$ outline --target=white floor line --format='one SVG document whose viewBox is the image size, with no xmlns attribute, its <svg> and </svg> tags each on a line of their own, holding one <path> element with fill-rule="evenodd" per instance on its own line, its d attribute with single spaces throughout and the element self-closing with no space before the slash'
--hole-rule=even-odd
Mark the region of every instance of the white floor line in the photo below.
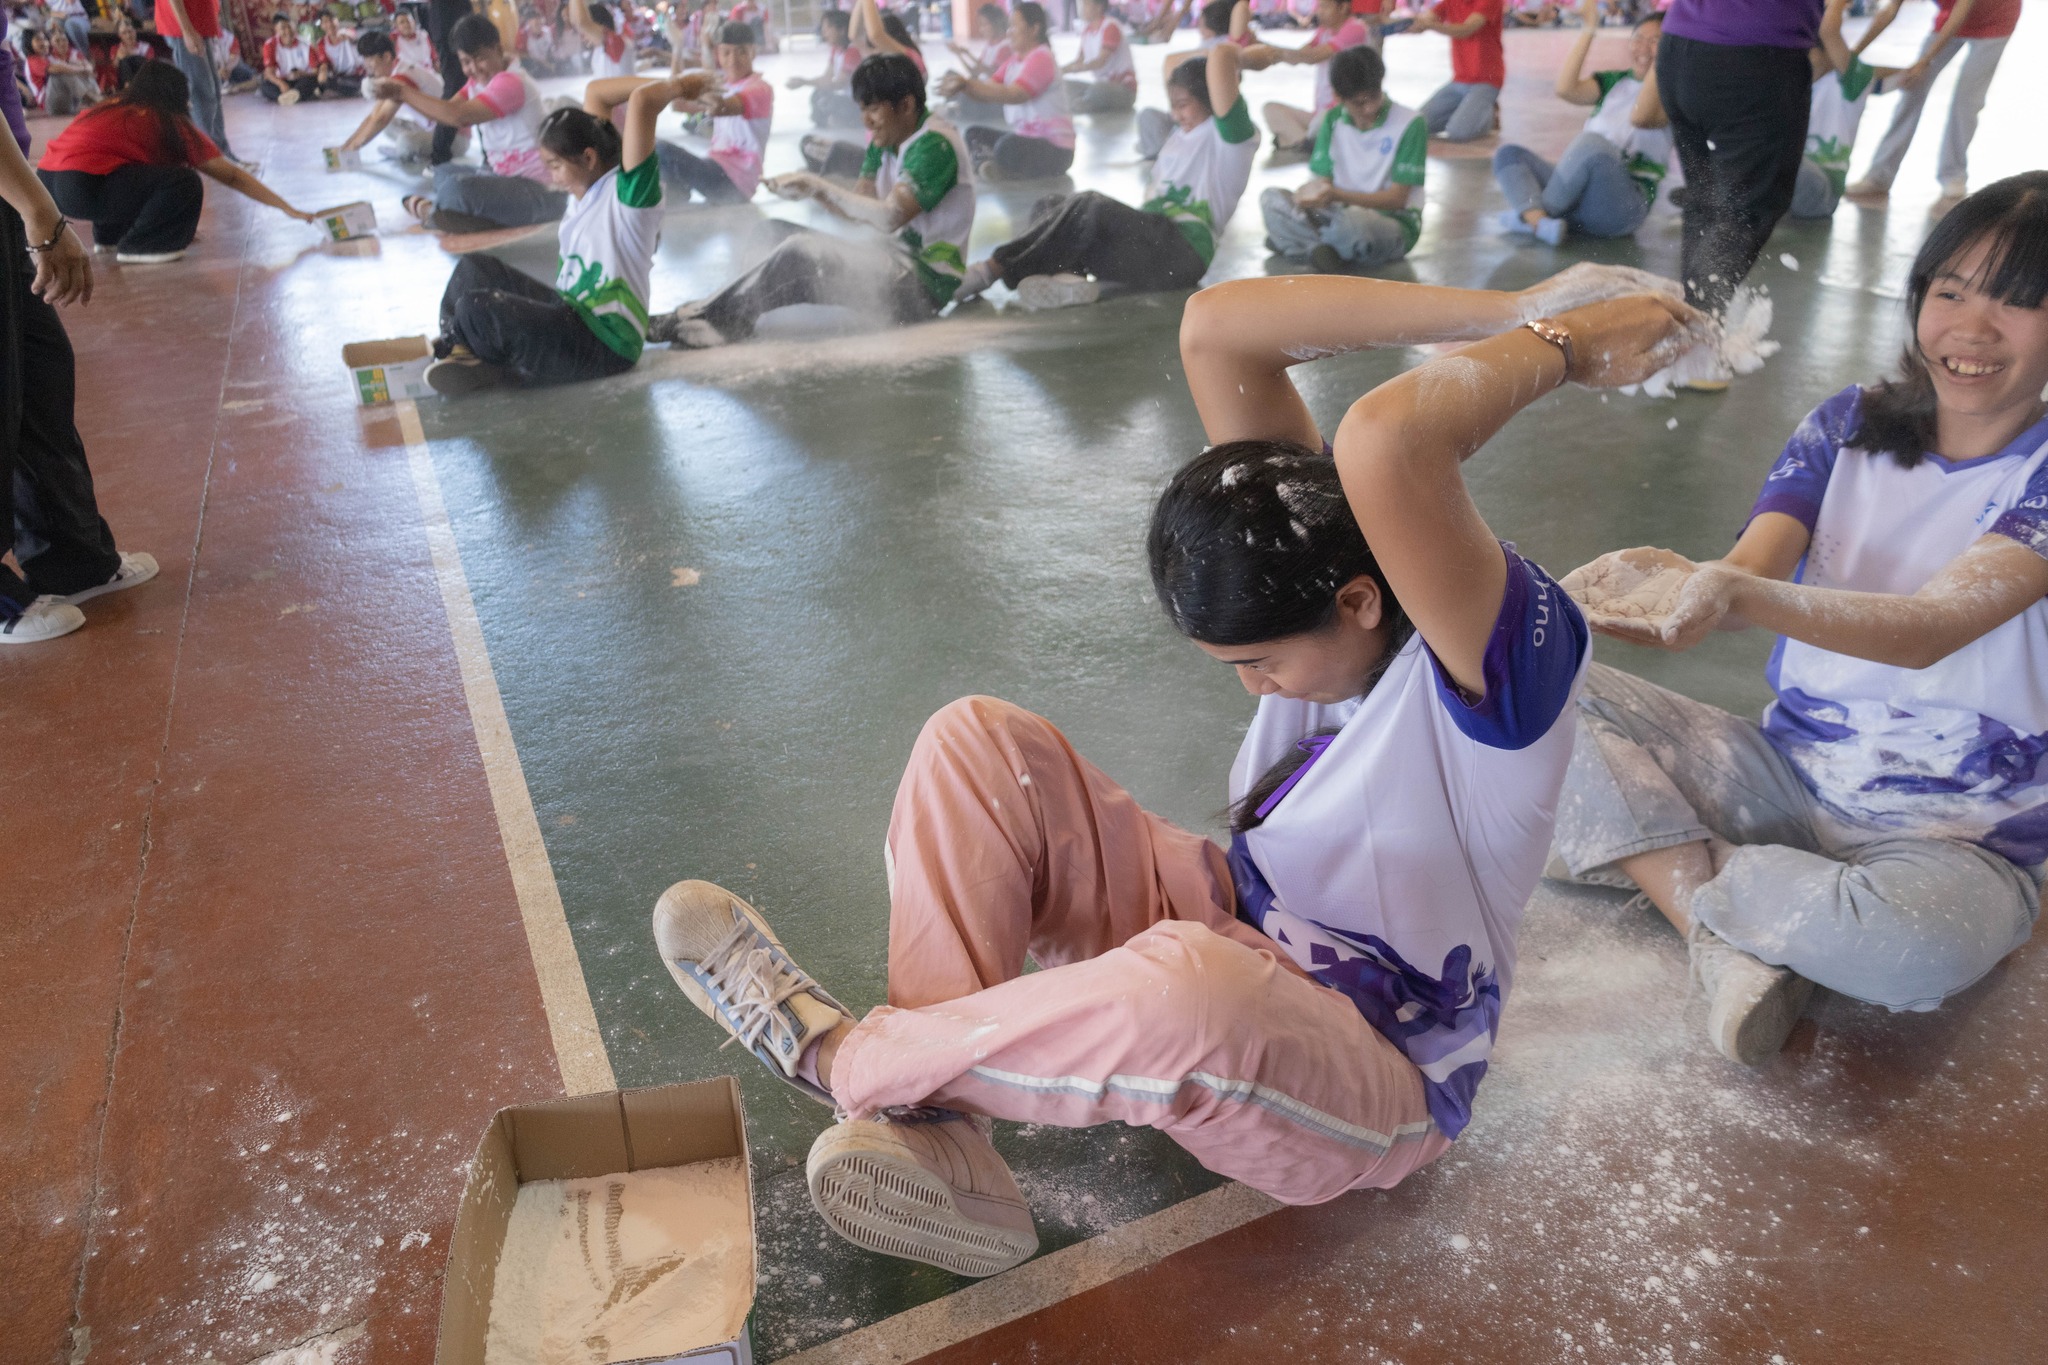
<svg viewBox="0 0 2048 1365">
<path fill-rule="evenodd" d="M 513 882 L 564 1088 L 571 1096 L 615 1089 L 616 1083 L 566 917 L 509 725 L 418 413 L 412 401 L 401 401 L 396 410 L 457 657 L 464 690 Z"/>
<path fill-rule="evenodd" d="M 1149 1216 L 1032 1261 L 1004 1273 L 781 1360 L 777 1365 L 902 1365 L 1088 1291 L 1280 1209 L 1279 1202 L 1233 1182 Z"/>
</svg>

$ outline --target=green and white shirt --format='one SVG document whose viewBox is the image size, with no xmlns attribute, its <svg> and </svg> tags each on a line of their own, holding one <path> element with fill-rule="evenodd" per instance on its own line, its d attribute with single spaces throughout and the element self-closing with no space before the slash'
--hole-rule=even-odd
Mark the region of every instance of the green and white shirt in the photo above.
<svg viewBox="0 0 2048 1365">
<path fill-rule="evenodd" d="M 1668 173 L 1673 153 L 1673 140 L 1669 128 L 1637 128 L 1629 121 L 1643 83 L 1627 70 L 1595 72 L 1593 78 L 1602 92 L 1582 130 L 1602 135 L 1621 152 L 1625 168 L 1649 203 L 1654 203 L 1663 179 Z"/>
<path fill-rule="evenodd" d="M 921 282 L 938 308 L 950 301 L 965 271 L 965 254 L 975 212 L 975 195 L 968 154 L 959 134 L 951 124 L 927 113 L 914 133 L 893 149 L 869 143 L 860 178 L 874 181 L 877 198 L 888 199 L 899 182 L 909 184 L 921 211 L 900 230 L 896 239 L 909 252 Z"/>
<path fill-rule="evenodd" d="M 1157 156 L 1142 210 L 1167 216 L 1206 262 L 1214 260 L 1216 238 L 1221 235 L 1247 186 L 1258 147 L 1258 133 L 1242 95 L 1227 113 L 1209 118 L 1191 131 L 1177 126 Z"/>
<path fill-rule="evenodd" d="M 636 362 L 642 353 L 648 322 L 651 262 L 660 238 L 662 194 L 658 158 L 650 154 L 638 167 L 610 169 L 570 204 L 559 226 L 560 258 L 556 290 L 575 308 L 599 339 L 620 356 Z"/>
<path fill-rule="evenodd" d="M 1845 190 L 1851 156 L 1864 107 L 1870 95 L 1885 92 L 1884 82 L 1877 79 L 1876 69 L 1853 57 L 1848 72 L 1826 74 L 1813 84 L 1805 153 L 1827 176 L 1837 197 Z"/>
<path fill-rule="evenodd" d="M 1401 223 L 1407 249 L 1412 249 L 1420 237 L 1428 134 L 1427 126 L 1416 112 L 1387 99 L 1373 122 L 1362 128 L 1355 124 L 1342 102 L 1326 111 L 1317 122 L 1309 169 L 1311 174 L 1328 180 L 1340 190 L 1353 193 L 1375 193 L 1393 186 L 1413 186 L 1406 208 L 1381 210 Z"/>
</svg>

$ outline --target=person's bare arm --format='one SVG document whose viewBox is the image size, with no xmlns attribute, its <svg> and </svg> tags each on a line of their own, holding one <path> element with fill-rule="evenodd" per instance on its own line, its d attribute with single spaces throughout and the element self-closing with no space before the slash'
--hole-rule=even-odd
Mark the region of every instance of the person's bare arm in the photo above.
<svg viewBox="0 0 2048 1365">
<path fill-rule="evenodd" d="M 193 24 L 182 0 L 164 0 L 174 16 L 182 37 L 181 42 L 188 52 L 196 56 L 203 56 L 206 52 L 206 40 L 195 33 Z"/>
<path fill-rule="evenodd" d="M 1331 184 L 1327 197 L 1314 202 L 1302 201 L 1305 208 L 1333 202 L 1356 207 L 1385 211 L 1394 211 L 1407 208 L 1415 188 L 1407 185 L 1392 185 L 1377 191 L 1348 191 Z"/>
<path fill-rule="evenodd" d="M 1953 40 L 1954 36 L 1967 22 L 1978 0 L 1958 0 L 1947 21 L 1937 32 L 1932 43 L 1912 65 L 1905 69 L 1899 79 L 1901 86 L 1912 89 L 1929 78 L 1933 62 L 1944 48 Z"/>
<path fill-rule="evenodd" d="M 1582 26 L 1567 57 L 1560 67 L 1554 85 L 1554 94 L 1568 103 L 1588 107 L 1597 104 L 1601 96 L 1600 83 L 1584 74 L 1584 67 L 1592 45 L 1599 32 L 1599 0 L 1586 0 L 1582 7 Z"/>
<path fill-rule="evenodd" d="M 390 100 L 379 100 L 374 103 L 370 112 L 352 134 L 340 146 L 342 150 L 360 150 L 371 142 L 387 128 L 402 106 L 399 102 Z"/>
<path fill-rule="evenodd" d="M 1630 122 L 1633 127 L 1648 129 L 1669 127 L 1669 116 L 1663 104 L 1656 70 L 1653 66 L 1643 80 L 1630 111 Z"/>
<path fill-rule="evenodd" d="M 601 48 L 606 36 L 606 30 L 596 23 L 589 10 L 588 0 L 567 0 L 565 13 L 571 25 L 584 40 L 594 48 Z"/>
<path fill-rule="evenodd" d="M 1873 18 L 1854 48 L 1855 55 L 1859 55 L 1864 51 L 1886 31 L 1897 16 L 1905 0 L 1890 0 Z"/>
<path fill-rule="evenodd" d="M 467 127 L 489 122 L 502 116 L 482 100 L 463 97 L 444 99 L 419 90 L 394 79 L 385 79 L 373 83 L 372 92 L 376 98 L 394 100 L 405 104 L 439 123 L 456 127 Z"/>
<path fill-rule="evenodd" d="M 912 187 L 907 181 L 900 181 L 886 198 L 877 198 L 874 180 L 864 177 L 850 188 L 836 184 L 810 172 L 806 171 L 776 176 L 765 182 L 772 193 L 791 199 L 811 198 L 841 220 L 862 224 L 885 233 L 897 232 L 922 211 Z"/>
<path fill-rule="evenodd" d="M 1838 73 L 1846 73 L 1856 55 L 1843 37 L 1843 26 L 1849 0 L 1828 0 L 1819 29 L 1820 46 L 1833 70 Z"/>
<path fill-rule="evenodd" d="M 195 169 L 219 183 L 256 201 L 278 209 L 297 220 L 311 222 L 316 215 L 298 209 L 242 167 L 224 157 L 217 157 L 197 165 Z"/>
<path fill-rule="evenodd" d="M 1249 0 L 1238 0 L 1232 10 L 1227 32 L 1227 40 L 1234 45 L 1242 45 L 1251 28 L 1251 10 Z"/>
<path fill-rule="evenodd" d="M 22 217 L 29 246 L 48 248 L 31 252 L 35 270 L 31 290 L 53 306 L 88 303 L 94 290 L 90 256 L 35 173 L 10 132 L 0 128 L 0 198 Z"/>
<path fill-rule="evenodd" d="M 887 33 L 885 29 L 875 0 L 859 0 L 855 12 L 858 19 L 864 17 L 868 42 L 875 52 L 909 56 L 910 48 Z"/>
</svg>

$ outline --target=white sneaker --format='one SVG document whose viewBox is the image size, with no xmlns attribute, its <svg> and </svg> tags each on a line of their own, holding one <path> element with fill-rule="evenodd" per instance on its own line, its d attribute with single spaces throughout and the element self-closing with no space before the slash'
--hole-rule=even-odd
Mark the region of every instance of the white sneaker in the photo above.
<svg viewBox="0 0 2048 1365">
<path fill-rule="evenodd" d="M 1889 197 L 1889 184 L 1866 178 L 1847 185 L 1844 190 L 1844 197 L 1852 199 L 1879 199 Z"/>
<path fill-rule="evenodd" d="M 691 880 L 672 885 L 659 898 L 653 912 L 653 933 L 663 962 L 685 995 L 732 1036 L 727 1042 L 739 1041 L 781 1078 L 825 1104 L 833 1103 L 829 1092 L 798 1074 L 798 1064 L 807 1048 L 853 1016 L 793 961 L 762 917 L 748 903 L 710 882 Z"/>
<path fill-rule="evenodd" d="M 1941 199 L 1945 201 L 1963 199 L 1969 194 L 1967 180 L 1945 180 L 1940 183 Z"/>
<path fill-rule="evenodd" d="M 172 263 L 182 259 L 184 251 L 180 249 L 166 252 L 149 253 L 117 251 L 116 260 L 119 264 L 132 265 L 146 265 Z"/>
<path fill-rule="evenodd" d="M 146 553 L 124 551 L 119 554 L 120 564 L 112 578 L 101 584 L 55 599 L 74 605 L 95 597 L 137 586 L 158 576 L 159 566 L 152 556 Z"/>
<path fill-rule="evenodd" d="M 280 94 L 277 103 L 280 107 L 291 107 L 299 103 L 302 97 L 300 92 L 296 89 L 287 89 Z"/>
<path fill-rule="evenodd" d="M 1020 282 L 1016 293 L 1022 306 L 1033 311 L 1083 305 L 1096 302 L 1100 296 L 1100 284 L 1076 274 L 1031 275 Z"/>
<path fill-rule="evenodd" d="M 37 643 L 65 635 L 82 627 L 87 620 L 81 610 L 61 598 L 45 595 L 36 598 L 23 613 L 11 620 L 0 622 L 0 645 L 16 645 Z"/>
<path fill-rule="evenodd" d="M 964 1276 L 985 1277 L 1013 1267 L 1036 1253 L 1038 1240 L 1028 1206 L 1007 1166 L 988 1138 L 989 1120 L 944 1109 L 903 1110 L 883 1119 L 841 1122 L 821 1133 L 810 1150 L 805 1173 L 814 1204 L 828 1225 L 853 1244 L 884 1254 L 934 1265 Z"/>
<path fill-rule="evenodd" d="M 1811 982 L 1786 968 L 1772 966 L 1732 946 L 1702 926 L 1696 925 L 1688 942 L 1692 972 L 1709 999 L 1708 1035 L 1716 1048 L 1725 1058 L 1754 1067 L 1778 1053 L 1804 1010 L 1814 988 Z"/>
</svg>

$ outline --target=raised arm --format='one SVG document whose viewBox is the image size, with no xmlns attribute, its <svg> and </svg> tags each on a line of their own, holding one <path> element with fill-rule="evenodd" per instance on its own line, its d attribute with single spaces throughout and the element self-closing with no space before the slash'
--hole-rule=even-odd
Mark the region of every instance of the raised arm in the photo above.
<svg viewBox="0 0 2048 1365">
<path fill-rule="evenodd" d="M 1238 0 L 1232 10 L 1227 35 L 1228 42 L 1234 45 L 1242 45 L 1251 28 L 1251 10 L 1249 0 Z"/>
<path fill-rule="evenodd" d="M 890 53 L 909 57 L 911 48 L 888 34 L 884 26 L 875 0 L 858 0 L 854 22 L 861 23 L 864 19 L 868 45 L 877 53 Z"/>
<path fill-rule="evenodd" d="M 1650 129 L 1669 127 L 1669 116 L 1662 102 L 1656 69 L 1652 67 L 1643 80 L 1631 109 L 1630 122 L 1633 127 Z"/>
<path fill-rule="evenodd" d="M 1581 106 L 1592 106 L 1600 100 L 1601 92 L 1598 81 L 1584 75 L 1584 67 L 1592 45 L 1599 32 L 1599 0 L 1586 0 L 1581 8 L 1582 25 L 1572 48 L 1558 71 L 1554 87 L 1555 95 L 1569 103 Z"/>
<path fill-rule="evenodd" d="M 1212 111 L 1217 118 L 1226 115 L 1238 103 L 1241 82 L 1240 61 L 1241 49 L 1229 42 L 1217 45 L 1209 51 L 1205 65 L 1206 83 Z"/>
<path fill-rule="evenodd" d="M 565 14 L 574 30 L 593 48 L 601 48 L 607 32 L 596 23 L 590 13 L 588 0 L 567 0 Z"/>
<path fill-rule="evenodd" d="M 656 151 L 655 127 L 660 113 L 675 101 L 699 99 L 711 86 L 711 74 L 699 71 L 666 78 L 612 77 L 586 83 L 583 109 L 597 118 L 609 118 L 613 110 L 624 104 L 628 110 L 622 133 L 621 166 L 629 169 L 639 166 Z"/>
</svg>

